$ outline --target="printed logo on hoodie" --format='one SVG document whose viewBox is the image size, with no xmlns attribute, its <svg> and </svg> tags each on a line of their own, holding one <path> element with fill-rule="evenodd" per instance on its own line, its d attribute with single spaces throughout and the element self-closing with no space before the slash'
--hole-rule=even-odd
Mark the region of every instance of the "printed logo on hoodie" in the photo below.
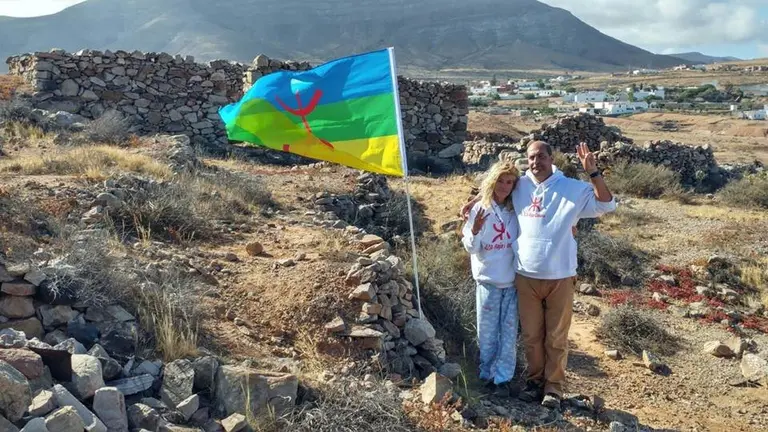
<svg viewBox="0 0 768 432">
<path fill-rule="evenodd" d="M 543 202 L 543 197 L 539 196 L 532 195 L 531 200 L 531 204 L 522 211 L 522 216 L 526 217 L 539 218 L 543 218 L 546 216 L 543 212 L 542 204 Z"/>
</svg>

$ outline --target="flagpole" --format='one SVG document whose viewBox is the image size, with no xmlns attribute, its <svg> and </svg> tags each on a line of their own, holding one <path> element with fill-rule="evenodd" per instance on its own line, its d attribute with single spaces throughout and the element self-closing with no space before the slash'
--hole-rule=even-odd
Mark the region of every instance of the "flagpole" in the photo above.
<svg viewBox="0 0 768 432">
<path fill-rule="evenodd" d="M 410 240 L 412 251 L 414 282 L 416 289 L 417 305 L 420 319 L 424 320 L 421 304 L 420 290 L 418 272 L 417 256 L 413 215 L 409 186 L 408 175 L 408 168 L 404 135 L 402 121 L 399 90 L 396 70 L 397 71 L 393 46 L 388 48 L 390 59 L 390 65 L 391 73 L 394 89 L 394 95 L 396 111 L 396 121 L 398 130 L 400 150 L 404 179 L 405 191 L 407 203 L 410 232 Z"/>
</svg>

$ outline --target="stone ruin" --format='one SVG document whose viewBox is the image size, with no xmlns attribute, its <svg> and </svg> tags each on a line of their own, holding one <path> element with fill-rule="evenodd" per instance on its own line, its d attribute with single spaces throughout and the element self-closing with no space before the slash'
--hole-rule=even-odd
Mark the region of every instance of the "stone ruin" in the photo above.
<svg viewBox="0 0 768 432">
<path fill-rule="evenodd" d="M 482 140 L 465 143 L 465 151 L 462 158 L 469 171 L 484 171 L 496 160 L 507 160 L 515 163 L 520 170 L 527 169 L 526 149 L 529 142 L 540 140 L 548 142 L 554 150 L 563 153 L 574 164 L 578 165 L 578 160 L 575 156 L 577 144 L 583 141 L 596 153 L 600 166 L 605 167 L 623 162 L 630 163 L 647 163 L 666 167 L 679 174 L 682 184 L 699 192 L 711 192 L 725 185 L 729 180 L 739 178 L 745 174 L 761 171 L 763 166 L 759 163 L 743 165 L 723 166 L 718 165 L 715 159 L 713 149 L 708 145 L 692 146 L 670 141 L 650 141 L 642 145 L 635 145 L 632 139 L 622 136 L 618 128 L 606 125 L 602 118 L 586 113 L 560 117 L 555 123 L 542 125 L 539 129 L 522 138 L 518 143 L 501 143 Z"/>
<path fill-rule="evenodd" d="M 171 55 L 167 53 L 83 50 L 76 53 L 53 50 L 49 52 L 36 52 L 8 58 L 9 73 L 21 77 L 35 89 L 30 101 L 33 107 L 56 113 L 62 111 L 91 119 L 98 118 L 108 111 L 117 111 L 131 120 L 133 133 L 142 134 L 183 134 L 191 137 L 193 145 L 221 150 L 230 148 L 218 111 L 219 107 L 235 102 L 261 77 L 279 71 L 301 71 L 311 68 L 310 63 L 275 60 L 263 55 L 256 56 L 251 65 L 221 60 L 197 64 L 192 56 Z M 415 172 L 447 173 L 461 167 L 461 159 L 468 121 L 468 96 L 465 86 L 398 77 L 404 134 L 411 169 Z M 272 159 L 279 159 L 284 153 L 268 151 L 276 156 Z"/>
</svg>

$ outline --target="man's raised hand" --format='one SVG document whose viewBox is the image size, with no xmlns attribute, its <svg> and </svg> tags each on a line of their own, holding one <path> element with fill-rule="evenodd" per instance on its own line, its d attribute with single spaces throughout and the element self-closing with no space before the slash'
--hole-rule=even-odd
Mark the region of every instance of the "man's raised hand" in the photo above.
<svg viewBox="0 0 768 432">
<path fill-rule="evenodd" d="M 586 143 L 583 142 L 578 145 L 577 149 L 577 153 L 580 161 L 585 171 L 589 174 L 591 174 L 597 171 L 597 167 L 596 160 L 594 155 L 589 149 Z"/>
</svg>

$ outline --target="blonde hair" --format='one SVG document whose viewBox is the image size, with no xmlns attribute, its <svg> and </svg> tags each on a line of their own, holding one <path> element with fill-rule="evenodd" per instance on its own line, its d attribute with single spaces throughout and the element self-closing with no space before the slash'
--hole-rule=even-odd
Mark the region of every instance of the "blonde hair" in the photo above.
<svg viewBox="0 0 768 432">
<path fill-rule="evenodd" d="M 481 184 L 479 192 L 480 197 L 480 201 L 484 208 L 490 208 L 494 200 L 494 190 L 497 182 L 502 175 L 508 174 L 513 175 L 516 182 L 519 176 L 519 171 L 515 166 L 513 162 L 504 161 L 500 161 L 496 163 L 489 169 L 485 178 Z M 505 200 L 503 205 L 509 209 L 512 209 L 512 204 L 511 193 Z"/>
</svg>

